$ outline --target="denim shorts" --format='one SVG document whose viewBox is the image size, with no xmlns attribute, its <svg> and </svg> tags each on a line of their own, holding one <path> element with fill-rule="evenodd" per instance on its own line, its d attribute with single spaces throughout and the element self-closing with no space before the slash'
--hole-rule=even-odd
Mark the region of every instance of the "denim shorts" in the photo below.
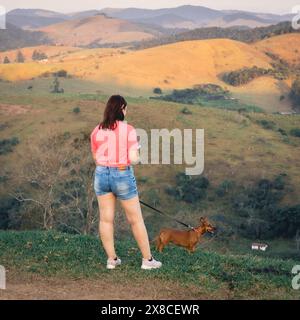
<svg viewBox="0 0 300 320">
<path fill-rule="evenodd" d="M 94 183 L 94 189 L 97 196 L 106 195 L 104 194 L 112 193 L 118 198 L 122 200 L 128 200 L 138 195 L 136 180 L 134 175 L 133 166 L 126 166 L 125 170 L 121 170 L 115 167 L 101 166 L 96 166 L 95 172 Z"/>
</svg>

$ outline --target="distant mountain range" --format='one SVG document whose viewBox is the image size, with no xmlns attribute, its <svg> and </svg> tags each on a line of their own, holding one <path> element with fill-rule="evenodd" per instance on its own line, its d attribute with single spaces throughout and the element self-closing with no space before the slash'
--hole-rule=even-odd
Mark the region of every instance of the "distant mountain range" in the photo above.
<svg viewBox="0 0 300 320">
<path fill-rule="evenodd" d="M 0 30 L 0 51 L 42 44 L 89 47 L 121 46 L 125 44 L 133 44 L 135 48 L 153 46 L 192 39 L 227 38 L 248 42 L 265 37 L 272 36 L 274 29 L 276 34 L 294 32 L 286 25 L 272 26 L 291 19 L 292 15 L 278 15 L 262 13 L 255 13 L 233 10 L 219 11 L 200 6 L 187 6 L 154 10 L 133 8 L 122 9 L 108 8 L 100 10 L 92 10 L 65 14 L 47 10 L 35 9 L 17 9 L 10 11 L 7 15 L 8 26 L 6 30 Z M 270 30 L 260 28 L 271 28 Z"/>
<path fill-rule="evenodd" d="M 179 7 L 150 10 L 150 9 L 131 8 L 121 9 L 107 8 L 100 10 L 94 10 L 64 14 L 52 11 L 37 9 L 18 9 L 10 11 L 7 15 L 7 21 L 11 24 L 24 29 L 35 29 L 69 20 L 87 18 L 96 15 L 100 13 L 104 13 L 111 17 L 130 21 L 136 23 L 141 23 L 150 24 L 165 28 L 179 28 L 192 29 L 202 27 L 211 27 L 215 26 L 220 27 L 242 26 L 251 28 L 261 26 L 266 26 L 284 21 L 290 20 L 293 15 L 279 15 L 263 13 L 257 13 L 234 10 L 216 10 L 200 6 L 185 5 Z"/>
</svg>

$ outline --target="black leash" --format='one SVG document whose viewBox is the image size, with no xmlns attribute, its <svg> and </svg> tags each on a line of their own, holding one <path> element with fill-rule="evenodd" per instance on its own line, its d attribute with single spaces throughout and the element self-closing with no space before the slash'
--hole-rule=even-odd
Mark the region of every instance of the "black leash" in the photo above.
<svg viewBox="0 0 300 320">
<path fill-rule="evenodd" d="M 178 220 L 172 216 L 161 211 L 140 200 L 139 202 L 143 205 L 159 213 L 168 217 L 173 220 L 174 220 L 178 223 L 190 229 L 194 230 L 195 228 L 190 225 Z"/>
</svg>

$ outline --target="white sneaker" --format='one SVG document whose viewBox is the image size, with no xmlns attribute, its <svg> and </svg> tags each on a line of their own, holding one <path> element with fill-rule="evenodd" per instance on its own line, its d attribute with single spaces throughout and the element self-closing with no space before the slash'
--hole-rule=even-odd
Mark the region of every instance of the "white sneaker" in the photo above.
<svg viewBox="0 0 300 320">
<path fill-rule="evenodd" d="M 107 269 L 115 269 L 116 266 L 121 265 L 121 259 L 117 257 L 117 259 L 108 259 L 107 262 Z"/>
<path fill-rule="evenodd" d="M 141 268 L 144 269 L 157 269 L 161 267 L 162 265 L 163 264 L 159 261 L 157 261 L 152 257 L 150 260 L 146 259 L 143 258 L 142 263 L 142 264 Z"/>
</svg>

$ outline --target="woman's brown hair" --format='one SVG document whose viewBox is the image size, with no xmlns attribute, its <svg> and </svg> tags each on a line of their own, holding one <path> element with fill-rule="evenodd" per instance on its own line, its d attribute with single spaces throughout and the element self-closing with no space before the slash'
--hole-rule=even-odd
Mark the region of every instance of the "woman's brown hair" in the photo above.
<svg viewBox="0 0 300 320">
<path fill-rule="evenodd" d="M 105 108 L 103 121 L 99 124 L 99 129 L 106 129 L 113 130 L 116 128 L 116 124 L 117 120 L 122 121 L 126 118 L 125 117 L 123 111 L 126 108 L 127 104 L 126 100 L 121 96 L 119 95 L 114 95 L 109 98 Z"/>
</svg>

